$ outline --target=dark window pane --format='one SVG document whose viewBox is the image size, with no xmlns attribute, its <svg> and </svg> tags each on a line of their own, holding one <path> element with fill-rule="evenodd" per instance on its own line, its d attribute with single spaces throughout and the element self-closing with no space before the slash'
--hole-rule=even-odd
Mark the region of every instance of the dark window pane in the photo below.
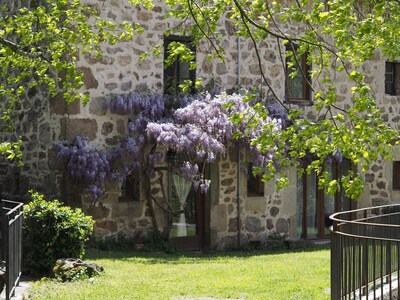
<svg viewBox="0 0 400 300">
<path fill-rule="evenodd" d="M 345 197 L 343 189 L 335 195 L 327 195 L 326 189 L 318 190 L 318 177 L 314 170 L 308 174 L 299 174 L 297 178 L 297 192 L 296 215 L 296 237 L 309 239 L 316 238 L 324 238 L 330 235 L 330 227 L 333 223 L 328 217 L 337 210 L 348 210 L 353 208 L 352 201 Z M 341 163 L 325 164 L 324 171 L 328 172 L 328 178 L 331 180 L 339 180 L 342 176 L 347 175 L 352 166 L 349 160 L 344 158 Z"/>
<path fill-rule="evenodd" d="M 393 83 L 393 74 L 387 74 L 386 72 L 385 77 L 386 84 L 387 83 Z"/>
<path fill-rule="evenodd" d="M 310 82 L 309 73 L 310 68 L 307 61 L 307 55 L 305 54 L 301 56 L 298 56 L 294 66 L 290 67 L 287 67 L 286 73 L 287 73 L 286 83 L 287 91 L 287 96 L 289 101 L 296 101 L 309 100 L 310 91 L 309 82 Z M 287 51 L 293 51 L 291 46 L 287 48 Z M 290 76 L 293 72 L 297 72 L 294 77 Z"/>
<path fill-rule="evenodd" d="M 261 179 L 261 175 L 256 175 L 256 177 L 253 173 L 253 166 L 250 162 L 250 164 L 248 164 L 247 174 L 248 172 L 247 181 L 247 195 L 250 196 L 263 196 L 264 194 L 264 183 Z"/>
<path fill-rule="evenodd" d="M 173 64 L 168 67 L 169 68 L 164 68 L 164 94 L 175 95 L 179 94 L 181 91 L 179 87 L 180 84 L 184 83 L 185 80 L 191 80 L 194 84 L 195 80 L 196 74 L 195 70 L 190 70 L 190 63 L 186 61 L 180 61 L 180 57 L 177 57 Z M 191 43 L 193 41 L 187 37 L 173 36 L 165 37 L 164 46 L 164 58 L 166 59 L 168 56 L 168 47 L 171 42 L 178 42 L 184 44 L 189 47 L 191 51 L 196 52 L 195 47 L 193 47 Z M 194 92 L 194 88 L 192 91 Z"/>
<path fill-rule="evenodd" d="M 398 64 L 391 62 L 386 62 L 385 65 L 385 94 L 394 95 L 396 95 L 396 65 Z"/>
<path fill-rule="evenodd" d="M 289 79 L 288 88 L 289 98 L 304 99 L 304 95 L 303 86 L 304 88 L 303 81 L 304 79 L 301 72 L 297 66 L 296 70 L 297 69 L 299 70 L 295 76 L 296 77 L 290 78 Z"/>
<path fill-rule="evenodd" d="M 386 72 L 393 72 L 393 63 L 389 62 L 386 62 L 385 64 Z"/>
<path fill-rule="evenodd" d="M 119 202 L 139 201 L 140 199 L 140 192 L 139 175 L 137 174 L 133 174 L 133 173 L 126 176 L 124 181 L 121 184 L 119 194 Z"/>
</svg>

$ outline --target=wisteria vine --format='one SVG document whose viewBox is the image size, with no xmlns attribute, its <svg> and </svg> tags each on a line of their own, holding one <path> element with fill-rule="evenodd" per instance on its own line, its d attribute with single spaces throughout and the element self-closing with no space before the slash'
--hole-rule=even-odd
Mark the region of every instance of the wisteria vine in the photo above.
<svg viewBox="0 0 400 300">
<path fill-rule="evenodd" d="M 109 159 L 106 154 L 93 147 L 88 147 L 87 142 L 84 138 L 77 136 L 71 143 L 65 142 L 60 142 L 56 144 L 56 148 L 58 151 L 58 158 L 67 161 L 67 170 L 71 178 L 76 181 L 84 181 L 87 186 L 84 192 L 91 194 L 95 202 L 101 196 L 101 188 L 104 184 L 105 179 L 110 177 L 111 171 Z"/>
<path fill-rule="evenodd" d="M 193 182 L 195 187 L 206 193 L 211 181 L 203 176 L 203 170 L 199 167 L 199 163 L 215 161 L 218 155 L 226 152 L 227 142 L 233 140 L 248 147 L 256 165 L 265 167 L 274 157 L 274 148 L 263 152 L 253 141 L 267 130 L 273 132 L 279 131 L 288 123 L 285 111 L 275 104 L 268 106 L 268 110 L 253 110 L 254 101 L 251 103 L 244 101 L 245 94 L 209 93 L 173 98 L 166 96 L 130 93 L 125 95 L 119 95 L 109 100 L 108 105 L 111 113 L 130 116 L 127 136 L 123 137 L 119 146 L 111 149 L 107 153 L 102 153 L 94 147 L 89 147 L 83 138 L 77 136 L 71 144 L 64 142 L 57 145 L 60 157 L 67 161 L 67 169 L 72 179 L 83 181 L 88 185 L 87 191 L 97 200 L 100 195 L 106 179 L 119 180 L 134 169 L 139 168 L 148 168 L 147 172 L 151 174 L 162 156 L 158 151 L 162 148 L 179 153 L 186 153 L 185 159 L 175 171 Z M 231 116 L 239 117 L 241 122 L 234 122 Z M 258 122 L 253 122 L 255 115 Z"/>
</svg>

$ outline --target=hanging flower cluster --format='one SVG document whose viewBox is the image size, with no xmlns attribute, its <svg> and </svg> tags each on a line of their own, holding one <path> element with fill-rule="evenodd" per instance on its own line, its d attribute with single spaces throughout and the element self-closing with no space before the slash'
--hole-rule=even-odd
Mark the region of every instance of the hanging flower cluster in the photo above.
<svg viewBox="0 0 400 300">
<path fill-rule="evenodd" d="M 56 144 L 56 148 L 58 151 L 58 158 L 67 161 L 67 170 L 71 178 L 77 182 L 85 182 L 88 187 L 85 191 L 93 196 L 96 201 L 101 194 L 101 188 L 106 178 L 110 176 L 111 170 L 109 160 L 106 154 L 101 152 L 97 148 L 87 146 L 87 140 L 77 135 L 71 143 L 65 142 L 60 142 Z"/>
<path fill-rule="evenodd" d="M 230 95 L 222 93 L 213 97 L 209 93 L 201 99 L 197 99 L 186 106 L 175 111 L 171 118 L 171 121 L 166 123 L 152 122 L 147 125 L 147 136 L 155 140 L 159 145 L 163 145 L 177 152 L 183 152 L 188 154 L 192 162 L 201 161 L 213 162 L 216 158 L 218 154 L 224 154 L 226 150 L 226 146 L 228 141 L 232 140 L 234 136 L 239 138 L 239 141 L 250 149 L 255 161 L 257 165 L 268 165 L 265 163 L 273 159 L 273 149 L 266 151 L 262 151 L 251 142 L 267 131 L 279 131 L 282 127 L 282 120 L 278 115 L 274 116 L 270 116 L 269 112 L 265 110 L 265 115 L 261 116 L 258 111 L 254 110 L 250 103 L 243 101 L 244 96 L 239 94 Z M 204 192 L 208 190 L 209 185 L 209 181 L 200 176 L 193 176 L 193 169 L 189 168 L 190 162 L 186 161 L 182 169 L 184 174 L 189 174 L 188 178 L 193 180 L 200 188 Z M 240 115 L 241 122 L 237 123 L 232 122 L 231 117 L 235 115 Z M 257 116 L 258 123 L 252 124 L 255 116 Z M 279 111 L 275 108 L 276 114 L 284 112 Z"/>
</svg>

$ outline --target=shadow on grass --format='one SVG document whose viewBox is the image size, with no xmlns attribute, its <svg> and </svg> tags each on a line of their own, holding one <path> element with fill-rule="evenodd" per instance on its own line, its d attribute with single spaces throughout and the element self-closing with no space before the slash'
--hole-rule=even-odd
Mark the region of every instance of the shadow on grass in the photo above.
<svg viewBox="0 0 400 300">
<path fill-rule="evenodd" d="M 239 259 L 244 259 L 256 256 L 281 255 L 289 253 L 314 252 L 314 251 L 329 250 L 331 245 L 326 244 L 324 245 L 309 245 L 294 249 L 264 250 L 248 250 L 224 251 L 192 252 L 178 251 L 172 254 L 167 254 L 162 252 L 134 251 L 115 251 L 111 250 L 107 251 L 102 251 L 94 249 L 88 249 L 84 259 L 87 260 L 91 260 L 104 259 L 125 261 L 138 259 L 137 264 L 185 264 L 206 262 L 215 261 L 228 258 Z"/>
</svg>

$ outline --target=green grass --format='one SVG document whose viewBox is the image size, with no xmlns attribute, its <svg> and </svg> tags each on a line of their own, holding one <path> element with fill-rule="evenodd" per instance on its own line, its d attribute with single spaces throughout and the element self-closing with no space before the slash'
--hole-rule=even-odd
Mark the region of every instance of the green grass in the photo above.
<svg viewBox="0 0 400 300">
<path fill-rule="evenodd" d="M 217 253 L 205 255 L 197 254 L 184 254 L 168 255 L 160 254 L 116 252 L 111 253 L 101 252 L 90 252 L 84 259 L 94 261 L 105 268 L 105 272 L 91 283 L 87 280 L 70 283 L 60 283 L 53 280 L 43 280 L 34 283 L 29 293 L 29 299 L 182 299 L 206 297 L 221 299 L 329 299 L 329 250 L 318 247 L 309 250 L 286 253 L 245 253 L 239 252 Z"/>
</svg>

